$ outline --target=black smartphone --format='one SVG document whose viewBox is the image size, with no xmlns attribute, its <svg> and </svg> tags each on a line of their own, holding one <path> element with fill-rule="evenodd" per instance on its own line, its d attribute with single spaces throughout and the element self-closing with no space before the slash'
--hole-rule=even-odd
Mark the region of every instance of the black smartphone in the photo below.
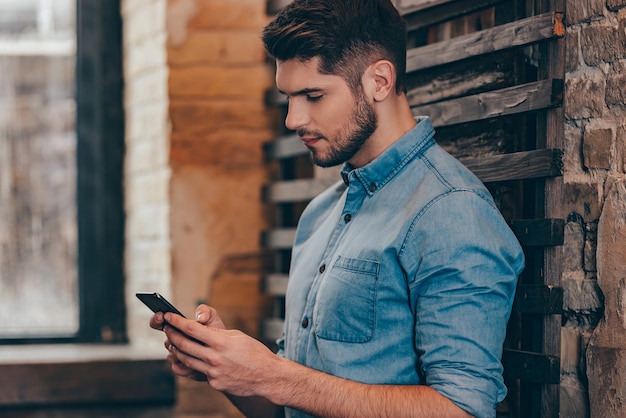
<svg viewBox="0 0 626 418">
<path fill-rule="evenodd" d="M 167 300 L 163 296 L 158 293 L 154 292 L 137 292 L 136 294 L 137 298 L 141 300 L 144 304 L 154 312 L 161 312 L 165 313 L 170 312 L 186 317 Z"/>
</svg>

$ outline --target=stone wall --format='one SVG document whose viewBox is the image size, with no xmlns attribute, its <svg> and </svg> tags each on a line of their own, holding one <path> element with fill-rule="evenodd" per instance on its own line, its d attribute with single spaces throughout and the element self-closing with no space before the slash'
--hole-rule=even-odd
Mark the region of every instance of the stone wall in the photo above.
<svg viewBox="0 0 626 418">
<path fill-rule="evenodd" d="M 561 416 L 592 417 L 626 416 L 626 318 L 624 309 L 626 298 L 626 265 L 623 260 L 626 253 L 626 94 L 626 0 L 568 0 L 567 5 L 565 124 L 566 137 L 564 187 L 564 210 L 567 217 L 562 280 L 565 292 L 565 303 L 562 349 Z"/>
</svg>

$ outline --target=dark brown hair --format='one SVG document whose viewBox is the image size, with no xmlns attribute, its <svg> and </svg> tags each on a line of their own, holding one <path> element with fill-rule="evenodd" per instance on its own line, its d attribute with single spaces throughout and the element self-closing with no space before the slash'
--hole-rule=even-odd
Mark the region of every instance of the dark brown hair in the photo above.
<svg viewBox="0 0 626 418">
<path fill-rule="evenodd" d="M 396 93 L 406 92 L 406 24 L 393 5 L 389 0 L 296 0 L 284 8 L 270 24 L 264 29 L 262 37 L 265 47 L 270 55 L 280 61 L 295 59 L 306 61 L 315 57 L 320 57 L 320 73 L 338 75 L 344 78 L 353 91 L 361 86 L 361 78 L 366 68 L 377 60 L 384 59 L 389 60 L 396 68 Z"/>
</svg>

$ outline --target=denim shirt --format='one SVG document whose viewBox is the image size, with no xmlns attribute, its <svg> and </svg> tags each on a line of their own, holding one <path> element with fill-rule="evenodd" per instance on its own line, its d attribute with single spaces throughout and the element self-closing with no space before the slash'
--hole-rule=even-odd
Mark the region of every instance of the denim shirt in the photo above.
<svg viewBox="0 0 626 418">
<path fill-rule="evenodd" d="M 284 334 L 279 343 L 279 354 L 304 365 L 339 377 L 368 384 L 428 385 L 474 416 L 495 418 L 495 409 L 506 393 L 500 359 L 517 280 L 524 263 L 520 245 L 497 209 L 488 190 L 470 171 L 436 144 L 430 119 L 417 117 L 418 124 L 372 162 L 359 169 L 343 166 L 342 180 L 318 196 L 307 207 L 300 220 L 294 244 L 287 295 Z M 286 408 L 287 416 L 296 417 L 308 415 Z"/>
</svg>

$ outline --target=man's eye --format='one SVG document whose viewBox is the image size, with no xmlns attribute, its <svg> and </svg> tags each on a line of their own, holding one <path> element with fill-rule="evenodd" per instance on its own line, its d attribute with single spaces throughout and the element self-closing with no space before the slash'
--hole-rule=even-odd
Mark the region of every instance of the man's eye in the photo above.
<svg viewBox="0 0 626 418">
<path fill-rule="evenodd" d="M 315 102 L 321 100 L 323 97 L 323 95 L 314 95 L 316 96 L 307 95 L 307 100 L 313 102 Z"/>
</svg>

